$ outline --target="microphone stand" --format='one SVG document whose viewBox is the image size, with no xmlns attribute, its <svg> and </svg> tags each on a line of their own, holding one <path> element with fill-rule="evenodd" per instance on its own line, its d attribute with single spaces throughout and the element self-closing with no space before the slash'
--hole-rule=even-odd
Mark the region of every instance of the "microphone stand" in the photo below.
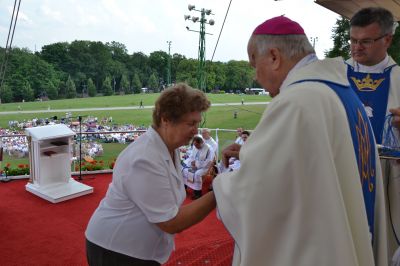
<svg viewBox="0 0 400 266">
<path fill-rule="evenodd" d="M 82 119 L 83 115 L 82 117 L 81 115 L 77 117 L 79 122 L 79 176 L 78 180 L 81 181 L 83 180 L 82 175 Z"/>
<path fill-rule="evenodd" d="M 82 121 L 82 116 L 78 116 L 79 126 L 79 180 L 83 180 L 82 177 L 82 159 L 82 129 L 81 125 Z"/>
</svg>

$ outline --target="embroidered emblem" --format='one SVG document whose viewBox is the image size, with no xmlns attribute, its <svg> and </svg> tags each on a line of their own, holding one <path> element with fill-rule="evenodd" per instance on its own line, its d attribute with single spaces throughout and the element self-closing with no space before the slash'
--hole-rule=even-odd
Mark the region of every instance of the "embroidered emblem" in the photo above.
<svg viewBox="0 0 400 266">
<path fill-rule="evenodd" d="M 369 118 L 373 117 L 373 111 L 374 111 L 372 107 L 371 106 L 363 105 L 367 115 Z"/>
<path fill-rule="evenodd" d="M 379 79 L 377 80 L 373 80 L 370 76 L 370 74 L 366 74 L 368 75 L 364 78 L 360 80 L 354 77 L 351 77 L 351 79 L 354 83 L 359 91 L 375 91 L 384 80 L 384 78 Z"/>
<path fill-rule="evenodd" d="M 358 157 L 359 163 L 359 169 L 361 177 L 361 182 L 363 183 L 368 182 L 368 188 L 369 192 L 373 192 L 374 188 L 373 180 L 372 179 L 375 175 L 374 165 L 372 165 L 371 158 L 371 152 L 370 137 L 368 131 L 368 121 L 364 121 L 362 114 L 358 108 L 357 112 L 358 122 L 356 126 L 357 137 L 358 139 L 359 159 Z"/>
</svg>

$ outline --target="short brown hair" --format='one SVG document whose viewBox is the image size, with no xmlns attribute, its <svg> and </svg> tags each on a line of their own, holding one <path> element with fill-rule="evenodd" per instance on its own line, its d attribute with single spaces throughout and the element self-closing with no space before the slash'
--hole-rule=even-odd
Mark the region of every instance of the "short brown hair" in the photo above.
<svg viewBox="0 0 400 266">
<path fill-rule="evenodd" d="M 193 143 L 199 143 L 200 144 L 204 142 L 204 140 L 201 135 L 195 135 L 193 138 Z"/>
<path fill-rule="evenodd" d="M 153 111 L 153 124 L 155 127 L 159 127 L 161 123 L 161 118 L 163 118 L 174 123 L 178 123 L 182 117 L 188 113 L 195 112 L 203 112 L 207 110 L 210 106 L 210 102 L 202 91 L 192 88 L 184 83 L 179 83 L 164 90 L 156 101 L 154 110 Z"/>
</svg>

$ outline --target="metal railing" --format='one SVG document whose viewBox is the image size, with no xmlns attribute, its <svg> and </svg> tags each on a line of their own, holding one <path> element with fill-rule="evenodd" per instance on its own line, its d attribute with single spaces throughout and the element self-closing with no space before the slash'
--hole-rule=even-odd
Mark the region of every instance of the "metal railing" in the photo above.
<svg viewBox="0 0 400 266">
<path fill-rule="evenodd" d="M 74 138 L 72 159 L 71 162 L 71 170 L 73 175 L 92 174 L 98 172 L 108 172 L 113 171 L 110 166 L 122 150 L 134 140 L 134 137 L 143 133 L 147 130 L 140 129 L 140 130 L 103 131 L 78 132 L 74 131 L 76 134 Z M 16 133 L 18 134 L 12 134 L 0 135 L 1 142 L 4 152 L 0 167 L 1 172 L 7 164 L 11 170 L 19 167 L 29 165 L 29 158 L 27 142 L 25 134 Z M 234 142 L 236 138 L 236 129 L 216 129 L 209 129 L 213 138 L 217 141 L 220 151 L 225 147 Z M 87 152 L 86 145 L 101 145 L 102 150 L 102 154 L 92 154 L 92 156 Z M 23 175 L 21 176 L 15 176 L 15 178 L 29 178 L 29 175 Z M 25 144 L 15 142 L 17 141 L 21 142 L 21 138 L 25 138 Z M 116 135 L 122 135 L 121 139 L 116 138 Z M 94 161 L 87 161 L 88 156 Z M 91 168 L 95 169 L 102 168 L 98 170 L 87 170 Z"/>
</svg>

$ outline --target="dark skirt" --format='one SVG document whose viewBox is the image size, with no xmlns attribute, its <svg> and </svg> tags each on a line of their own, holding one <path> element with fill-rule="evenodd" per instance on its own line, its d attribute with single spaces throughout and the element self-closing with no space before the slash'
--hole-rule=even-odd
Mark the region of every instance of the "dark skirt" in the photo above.
<svg viewBox="0 0 400 266">
<path fill-rule="evenodd" d="M 161 264 L 155 261 L 147 260 L 143 260 L 125 255 L 120 253 L 109 250 L 99 246 L 91 242 L 86 239 L 86 251 L 88 264 L 91 266 L 160 266 Z"/>
</svg>

